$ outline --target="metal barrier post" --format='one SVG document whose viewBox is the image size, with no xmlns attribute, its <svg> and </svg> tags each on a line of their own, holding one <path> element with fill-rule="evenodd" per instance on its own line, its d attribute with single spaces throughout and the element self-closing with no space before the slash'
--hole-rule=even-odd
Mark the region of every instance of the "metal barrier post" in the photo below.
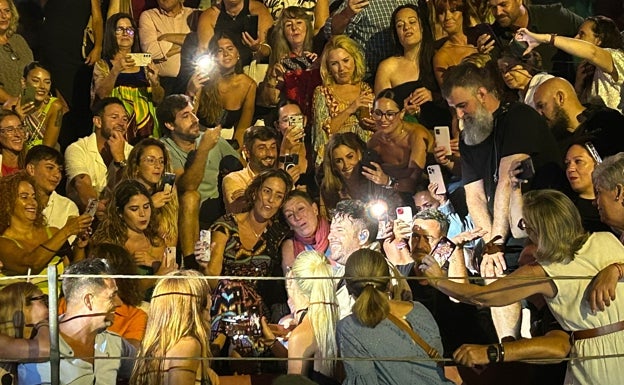
<svg viewBox="0 0 624 385">
<path fill-rule="evenodd" d="M 58 317 L 58 275 L 55 264 L 54 266 L 48 266 L 47 274 L 48 276 L 49 306 L 49 322 L 50 344 L 50 365 L 51 385 L 60 385 L 60 361 L 59 340 Z"/>
</svg>

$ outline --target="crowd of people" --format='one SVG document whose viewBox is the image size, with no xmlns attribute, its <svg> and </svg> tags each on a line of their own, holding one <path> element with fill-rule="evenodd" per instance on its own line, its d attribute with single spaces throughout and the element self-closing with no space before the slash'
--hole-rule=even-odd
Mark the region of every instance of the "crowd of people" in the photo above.
<svg viewBox="0 0 624 385">
<path fill-rule="evenodd" d="M 619 384 L 624 368 L 618 348 L 624 335 L 624 203 L 624 10 L 608 8 L 609 1 L 593 0 L 591 12 L 579 5 L 517 0 L 144 0 L 83 1 L 49 0 L 41 7 L 22 0 L 0 0 L 0 375 L 3 384 L 42 384 L 54 382 L 48 293 L 57 291 L 60 384 L 248 384 L 275 377 L 275 383 L 358 384 L 535 384 Z M 51 292 L 45 274 L 51 266 L 62 278 Z"/>
</svg>

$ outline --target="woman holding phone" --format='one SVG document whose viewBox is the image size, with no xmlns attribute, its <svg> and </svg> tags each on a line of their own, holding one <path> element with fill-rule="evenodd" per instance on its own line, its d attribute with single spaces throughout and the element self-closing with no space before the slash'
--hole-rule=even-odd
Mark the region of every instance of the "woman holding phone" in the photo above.
<svg viewBox="0 0 624 385">
<path fill-rule="evenodd" d="M 176 176 L 172 172 L 170 156 L 163 142 L 153 138 L 145 138 L 135 145 L 128 157 L 127 166 L 124 170 L 124 179 L 135 179 L 145 186 L 151 195 L 154 208 L 154 214 L 158 227 L 158 233 L 165 241 L 166 247 L 176 247 L 178 238 L 178 210 L 179 206 L 177 190 L 174 186 Z"/>
<path fill-rule="evenodd" d="M 151 62 L 147 63 L 137 62 L 140 56 L 132 57 L 133 53 L 141 54 L 138 37 L 138 30 L 136 24 L 129 14 L 119 13 L 112 16 L 107 20 L 104 35 L 102 58 L 95 63 L 91 93 L 92 101 L 112 96 L 121 99 L 130 117 L 127 133 L 127 143 L 134 145 L 143 138 L 151 136 L 160 137 L 160 132 L 155 110 L 156 106 L 164 99 L 165 91 L 160 84 L 157 67 Z"/>
<path fill-rule="evenodd" d="M 237 149 L 242 149 L 244 131 L 251 126 L 254 113 L 256 92 L 257 85 L 252 78 L 243 73 L 241 61 L 240 48 L 230 34 L 220 33 L 213 36 L 208 48 L 208 63 L 200 61 L 188 85 L 187 94 L 195 100 L 196 115 L 203 126 L 212 127 L 219 125 L 223 128 L 234 128 L 234 139 L 236 139 Z"/>
</svg>

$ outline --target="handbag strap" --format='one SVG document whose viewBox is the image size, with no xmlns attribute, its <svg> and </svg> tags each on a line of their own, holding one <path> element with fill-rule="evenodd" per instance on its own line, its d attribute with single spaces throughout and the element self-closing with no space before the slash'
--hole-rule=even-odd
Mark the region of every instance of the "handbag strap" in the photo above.
<svg viewBox="0 0 624 385">
<path fill-rule="evenodd" d="M 436 349 L 432 347 L 419 336 L 413 329 L 402 322 L 393 314 L 389 313 L 387 317 L 393 323 L 402 330 L 409 334 L 417 345 L 419 345 L 427 354 L 430 358 L 435 359 L 440 359 L 441 357 Z"/>
</svg>

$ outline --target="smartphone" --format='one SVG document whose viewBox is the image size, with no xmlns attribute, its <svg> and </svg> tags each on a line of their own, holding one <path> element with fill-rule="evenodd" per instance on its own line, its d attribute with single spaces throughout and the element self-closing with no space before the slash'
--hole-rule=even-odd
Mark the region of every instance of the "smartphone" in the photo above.
<svg viewBox="0 0 624 385">
<path fill-rule="evenodd" d="M 165 252 L 164 258 L 165 262 L 168 266 L 177 266 L 176 263 L 176 247 L 166 247 Z"/>
<path fill-rule="evenodd" d="M 450 134 L 448 126 L 435 126 L 434 129 L 435 140 L 436 146 L 444 146 L 447 150 L 446 155 L 452 155 L 450 144 Z"/>
<path fill-rule="evenodd" d="M 196 260 L 204 262 L 210 262 L 211 256 L 211 251 L 210 247 L 211 243 L 211 234 L 210 230 L 200 230 L 200 237 L 199 241 L 201 244 L 201 249 L 197 255 L 196 253 Z"/>
<path fill-rule="evenodd" d="M 442 269 L 448 269 L 449 260 L 455 249 L 456 245 L 450 240 L 447 237 L 443 236 L 438 242 L 435 247 L 431 253 Z"/>
<path fill-rule="evenodd" d="M 519 179 L 524 180 L 528 180 L 534 176 L 535 172 L 533 163 L 531 158 L 529 157 L 520 162 L 520 167 L 522 170 L 522 172 L 516 176 Z"/>
<path fill-rule="evenodd" d="M 146 66 L 152 62 L 151 55 L 150 53 L 130 53 L 127 55 L 131 56 L 134 61 L 136 66 L 138 66 L 142 67 Z"/>
<path fill-rule="evenodd" d="M 491 25 L 486 23 L 481 23 L 483 24 L 478 24 L 473 27 L 467 28 L 465 32 L 468 39 L 468 44 L 472 45 L 477 46 L 477 41 L 481 35 L 490 35 L 491 39 L 490 40 L 494 39 L 495 45 L 499 48 L 501 48 L 498 40 L 496 35 L 493 30 Z"/>
<path fill-rule="evenodd" d="M 298 114 L 296 115 L 292 115 L 288 116 L 288 120 L 289 126 L 291 126 L 297 128 L 304 129 L 304 116 L 302 115 Z"/>
<path fill-rule="evenodd" d="M 30 85 L 26 85 L 26 87 L 22 90 L 20 102 L 20 105 L 23 106 L 27 104 L 35 101 L 36 89 L 34 86 Z"/>
<path fill-rule="evenodd" d="M 93 217 L 95 216 L 97 209 L 99 201 L 98 200 L 94 198 L 90 198 L 87 204 L 85 211 L 85 213 Z"/>
<path fill-rule="evenodd" d="M 447 192 L 442 173 L 441 167 L 438 165 L 431 165 L 427 167 L 427 171 L 429 178 L 430 183 L 437 183 L 438 187 L 437 186 L 436 194 L 444 194 Z"/>
<path fill-rule="evenodd" d="M 367 149 L 363 155 L 362 157 L 361 164 L 362 167 L 366 167 L 372 169 L 372 170 L 376 170 L 376 168 L 370 162 L 374 162 L 380 165 L 381 165 L 382 161 L 380 156 L 376 151 L 369 149 Z"/>
<path fill-rule="evenodd" d="M 243 31 L 249 33 L 254 40 L 258 39 L 258 15 L 247 15 L 243 23 Z"/>
<path fill-rule="evenodd" d="M 278 158 L 278 162 L 282 164 L 283 164 L 283 169 L 287 171 L 288 170 L 297 165 L 298 165 L 299 161 L 299 155 L 297 154 L 288 154 L 290 155 L 279 156 Z"/>
<path fill-rule="evenodd" d="M 602 158 L 599 154 L 594 145 L 590 142 L 585 142 L 584 146 L 587 150 L 596 163 L 599 164 L 603 162 Z"/>
<path fill-rule="evenodd" d="M 411 225 L 413 216 L 412 214 L 412 210 L 410 206 L 402 206 L 404 207 L 400 207 L 396 208 L 396 212 L 397 220 L 400 220 Z"/>
<path fill-rule="evenodd" d="M 166 185 L 170 185 L 170 189 L 169 193 L 173 191 L 173 187 L 176 179 L 176 175 L 175 173 L 171 173 L 165 172 L 162 178 L 162 190 L 163 192 L 166 187 Z"/>
</svg>

